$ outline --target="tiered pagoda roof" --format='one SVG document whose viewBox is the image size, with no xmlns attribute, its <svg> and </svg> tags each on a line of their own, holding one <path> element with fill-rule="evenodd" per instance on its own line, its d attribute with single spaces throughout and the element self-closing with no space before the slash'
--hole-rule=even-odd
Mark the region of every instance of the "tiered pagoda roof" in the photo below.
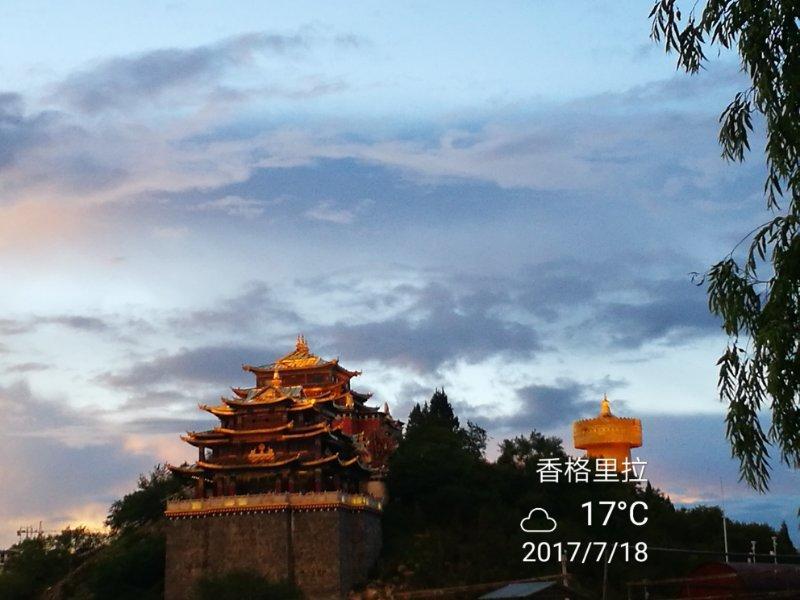
<svg viewBox="0 0 800 600">
<path fill-rule="evenodd" d="M 350 379 L 361 373 L 341 368 L 337 360 L 325 360 L 311 353 L 303 336 L 297 338 L 295 350 L 272 363 L 258 367 L 244 365 L 243 369 L 256 374 L 256 384 L 249 388 L 232 388 L 233 397 L 222 397 L 218 406 L 200 404 L 200 408 L 220 419 L 218 427 L 202 432 L 190 431 L 181 439 L 200 450 L 196 464 L 172 468 L 174 472 L 198 481 L 198 494 L 206 494 L 207 485 L 212 485 L 215 495 L 277 491 L 312 487 L 316 492 L 334 489 L 357 491 L 361 483 L 384 473 L 387 450 L 392 450 L 403 425 L 388 414 L 388 406 L 382 412 L 365 404 L 372 395 L 356 392 L 350 388 Z"/>
</svg>

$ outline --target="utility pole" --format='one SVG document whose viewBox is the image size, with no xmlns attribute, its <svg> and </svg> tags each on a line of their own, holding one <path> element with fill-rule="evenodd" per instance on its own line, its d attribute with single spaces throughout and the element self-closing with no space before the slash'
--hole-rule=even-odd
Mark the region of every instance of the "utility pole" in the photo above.
<svg viewBox="0 0 800 600">
<path fill-rule="evenodd" d="M 566 551 L 562 551 L 560 558 L 561 568 L 561 573 L 562 583 L 565 590 L 570 590 L 570 585 L 568 569 L 568 556 Z M 570 596 L 566 596 L 565 599 L 570 600 Z"/>
<path fill-rule="evenodd" d="M 725 562 L 729 564 L 728 544 L 727 529 L 727 525 L 725 511 L 725 500 L 723 483 L 720 477 L 720 484 L 722 499 L 722 516 L 723 528 L 724 550 Z"/>
<path fill-rule="evenodd" d="M 723 528 L 724 549 L 725 563 L 729 563 L 728 543 L 727 528 L 726 518 L 725 513 L 723 508 L 722 514 Z"/>
</svg>

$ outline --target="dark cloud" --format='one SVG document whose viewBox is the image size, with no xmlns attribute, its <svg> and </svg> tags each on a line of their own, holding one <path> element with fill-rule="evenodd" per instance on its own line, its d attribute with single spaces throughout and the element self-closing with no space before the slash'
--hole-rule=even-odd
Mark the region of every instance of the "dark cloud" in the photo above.
<svg viewBox="0 0 800 600">
<path fill-rule="evenodd" d="M 70 329 L 87 332 L 98 333 L 109 331 L 113 328 L 109 321 L 99 317 L 80 315 L 64 315 L 47 316 L 37 315 L 28 318 L 14 319 L 0 319 L 0 335 L 19 335 L 33 332 L 42 325 L 58 325 Z"/>
<path fill-rule="evenodd" d="M 0 93 L 0 170 L 15 162 L 20 153 L 33 146 L 47 141 L 55 124 L 59 119 L 55 113 L 46 112 L 33 115 L 26 115 L 24 111 L 24 104 L 21 96 L 14 93 Z"/>
<path fill-rule="evenodd" d="M 254 326 L 268 326 L 275 323 L 289 325 L 298 331 L 302 329 L 303 320 L 298 313 L 288 307 L 274 296 L 269 285 L 259 281 L 253 281 L 244 285 L 239 293 L 219 301 L 212 307 L 186 312 L 168 319 L 168 325 L 182 331 L 207 331 L 214 328 L 236 333 L 245 330 L 252 330 Z"/>
<path fill-rule="evenodd" d="M 72 74 L 57 85 L 53 98 L 65 102 L 77 110 L 93 113 L 108 109 L 122 109 L 133 106 L 142 101 L 152 101 L 169 92 L 187 89 L 197 85 L 204 86 L 217 80 L 225 70 L 251 62 L 257 54 L 267 52 L 281 54 L 306 48 L 311 43 L 307 34 L 284 35 L 265 33 L 252 33 L 227 39 L 214 44 L 185 49 L 175 48 L 160 49 L 129 57 L 118 57 L 103 62 L 89 69 Z"/>
<path fill-rule="evenodd" d="M 535 384 L 516 389 L 517 409 L 511 414 L 499 416 L 480 414 L 473 408 L 472 418 L 492 433 L 503 433 L 524 434 L 532 430 L 545 431 L 567 424 L 579 418 L 583 418 L 597 412 L 602 395 L 625 386 L 627 382 L 607 377 L 601 381 L 590 383 L 584 383 L 569 379 L 559 379 L 552 385 Z M 626 404 L 622 401 L 614 401 L 614 408 L 623 411 Z"/>
<path fill-rule="evenodd" d="M 128 177 L 128 171 L 123 167 L 112 163 L 110 157 L 114 153 L 102 151 L 96 154 L 96 147 L 106 142 L 93 136 L 67 115 L 52 111 L 26 113 L 22 98 L 15 94 L 0 94 L 0 170 L 15 164 L 19 171 L 10 177 L 6 185 L 8 190 L 22 191 L 46 184 L 55 184 L 64 191 L 75 193 L 88 193 L 112 188 Z"/>
<path fill-rule="evenodd" d="M 103 332 L 108 330 L 112 327 L 102 318 L 79 315 L 63 315 L 52 317 L 43 317 L 38 320 L 42 323 L 61 325 L 73 329 L 90 332 Z"/>
<path fill-rule="evenodd" d="M 390 404 L 390 412 L 394 417 L 406 422 L 409 415 L 415 404 L 422 404 L 430 400 L 435 390 L 434 387 L 423 385 L 416 381 L 410 380 L 402 384 L 394 402 Z M 384 401 L 383 399 L 378 399 L 378 404 L 382 407 Z M 458 413 L 458 406 L 454 405 Z"/>
<path fill-rule="evenodd" d="M 113 188 L 126 179 L 130 173 L 124 168 L 106 163 L 102 158 L 92 155 L 86 151 L 76 150 L 68 154 L 66 153 L 53 158 L 51 167 L 58 172 L 55 177 L 61 187 L 73 193 L 86 193 Z"/>
<path fill-rule="evenodd" d="M 618 348 L 635 349 L 652 342 L 668 343 L 685 341 L 699 336 L 712 334 L 720 330 L 718 321 L 709 313 L 705 291 L 692 283 L 688 275 L 684 278 L 655 281 L 640 281 L 634 290 L 645 296 L 642 301 L 620 302 L 610 302 L 600 305 L 589 326 L 605 330 L 609 341 Z"/>
<path fill-rule="evenodd" d="M 89 413 L 68 408 L 64 401 L 49 401 L 36 396 L 24 382 L 0 388 L 0 410 L 4 415 L 4 478 L 14 484 L 0 486 L 0 519 L 18 518 L 20 514 L 52 521 L 68 518 L 68 512 L 85 503 L 104 502 L 110 503 L 114 498 L 113 489 L 127 482 L 134 486 L 136 474 L 147 470 L 157 461 L 156 456 L 132 455 L 124 450 L 120 441 L 108 435 L 98 435 L 105 428 Z"/>
<path fill-rule="evenodd" d="M 350 291 L 357 306 L 364 305 L 363 318 L 314 328 L 324 339 L 326 348 L 356 359 L 372 358 L 412 366 L 422 371 L 434 371 L 447 362 L 463 359 L 477 362 L 494 355 L 508 354 L 530 358 L 536 354 L 588 343 L 614 351 L 635 350 L 649 344 L 679 344 L 718 332 L 718 325 L 708 311 L 704 290 L 693 284 L 688 275 L 666 279 L 652 279 L 611 263 L 568 261 L 546 263 L 521 269 L 518 273 L 499 276 L 484 276 L 449 274 L 440 277 L 440 283 L 429 283 L 422 287 L 406 285 L 392 287 L 381 293 L 361 293 L 356 289 Z M 332 290 L 331 282 L 308 284 L 312 289 Z M 654 264 L 639 260 L 638 267 Z M 382 318 L 368 317 L 375 314 L 388 315 Z M 576 318 L 581 325 L 570 325 Z"/>
<path fill-rule="evenodd" d="M 173 434 L 177 435 L 181 432 L 186 431 L 197 431 L 210 429 L 219 423 L 210 415 L 205 418 L 190 419 L 180 418 L 146 418 L 127 421 L 124 426 L 124 430 L 129 433 L 136 433 L 149 434 L 160 433 Z"/>
<path fill-rule="evenodd" d="M 370 44 L 370 40 L 363 36 L 350 33 L 351 34 L 341 34 L 334 36 L 333 40 L 335 45 L 345 48 L 361 48 Z"/>
<path fill-rule="evenodd" d="M 32 331 L 33 326 L 30 322 L 14 319 L 0 319 L 0 334 L 6 336 L 23 334 Z"/>
<path fill-rule="evenodd" d="M 568 261 L 554 261 L 524 268 L 514 274 L 487 276 L 456 274 L 418 273 L 420 284 L 408 284 L 362 287 L 359 283 L 338 275 L 293 281 L 293 292 L 322 299 L 329 298 L 329 314 L 351 314 L 346 320 L 321 314 L 310 320 L 287 306 L 269 284 L 252 281 L 239 294 L 223 299 L 211 307 L 169 317 L 165 324 L 180 334 L 219 331 L 228 334 L 244 331 L 303 331 L 314 336 L 320 351 L 352 360 L 377 360 L 433 374 L 444 365 L 459 360 L 478 362 L 496 355 L 511 355 L 518 359 L 529 359 L 540 353 L 588 343 L 614 351 L 635 350 L 647 344 L 681 343 L 717 332 L 715 320 L 708 315 L 704 291 L 691 283 L 689 276 L 652 280 L 615 264 Z M 108 380 L 118 384 L 129 376 L 135 381 L 160 380 L 167 375 L 152 375 L 157 364 L 136 367 L 145 375 L 118 374 Z M 177 355 L 155 362 L 167 364 L 180 359 Z M 188 365 L 182 362 L 177 371 L 187 371 Z M 201 362 L 208 363 L 209 359 L 199 355 Z M 214 376 L 205 381 L 221 381 Z M 648 264 L 637 261 L 638 268 Z"/>
<path fill-rule="evenodd" d="M 685 73 L 680 72 L 670 78 L 658 80 L 635 86 L 626 91 L 613 94 L 607 94 L 602 97 L 606 100 L 616 101 L 624 104 L 646 108 L 655 105 L 662 108 L 665 104 L 683 102 L 696 102 L 699 98 L 708 99 L 709 95 L 725 97 L 749 86 L 748 77 L 735 62 L 724 62 L 712 66 L 704 72 L 702 77 L 687 77 Z"/>
<path fill-rule="evenodd" d="M 189 393 L 181 389 L 153 389 L 152 385 L 143 384 L 132 390 L 133 392 L 127 399 L 125 403 L 120 407 L 120 411 L 157 408 L 162 410 L 168 407 L 173 408 L 179 407 L 189 409 L 196 407 L 198 403 L 207 402 L 213 399 L 213 394 L 198 396 L 194 393 Z M 102 376 L 100 381 L 106 381 Z"/>
<path fill-rule="evenodd" d="M 493 354 L 513 353 L 518 356 L 531 356 L 542 347 L 538 334 L 532 327 L 500 317 L 490 309 L 483 294 L 478 291 L 464 295 L 441 284 L 431 284 L 421 289 L 407 287 L 395 288 L 394 293 L 405 293 L 413 298 L 413 305 L 396 316 L 372 322 L 352 323 L 340 322 L 316 329 L 327 340 L 326 347 L 337 350 L 343 355 L 356 360 L 376 359 L 395 364 L 400 364 L 424 371 L 436 370 L 445 363 L 461 359 L 477 362 Z"/>
<path fill-rule="evenodd" d="M 12 365 L 6 368 L 6 372 L 17 373 L 23 373 L 35 371 L 40 371 L 49 369 L 52 365 L 47 364 L 38 362 L 26 362 Z"/>
<path fill-rule="evenodd" d="M 63 403 L 47 401 L 35 395 L 23 380 L 12 385 L 0 387 L 0 408 L 5 416 L 4 423 L 7 428 L 6 433 L 13 433 L 17 435 L 39 435 L 52 428 L 62 426 L 64 429 L 82 424 L 79 415 Z"/>
<path fill-rule="evenodd" d="M 99 381 L 111 386 L 129 390 L 154 389 L 159 385 L 176 383 L 193 384 L 211 384 L 222 387 L 252 383 L 252 376 L 242 371 L 241 364 L 257 364 L 261 361 L 268 362 L 283 353 L 263 347 L 234 345 L 218 345 L 183 349 L 171 354 L 160 355 L 148 360 L 135 363 L 127 368 L 114 373 L 107 373 L 100 376 Z"/>
</svg>

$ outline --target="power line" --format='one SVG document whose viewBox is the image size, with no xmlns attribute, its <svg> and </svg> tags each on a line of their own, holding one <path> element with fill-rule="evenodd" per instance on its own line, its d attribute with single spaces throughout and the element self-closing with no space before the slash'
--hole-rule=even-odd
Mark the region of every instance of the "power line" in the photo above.
<svg viewBox="0 0 800 600">
<path fill-rule="evenodd" d="M 727 553 L 723 551 L 705 550 L 697 550 L 681 548 L 658 547 L 648 546 L 648 551 L 652 550 L 656 551 L 702 555 L 708 555 L 723 556 Z M 762 553 L 742 552 L 734 552 L 730 551 L 726 554 L 737 556 L 773 558 L 788 558 L 800 560 L 800 554 L 782 554 Z"/>
</svg>

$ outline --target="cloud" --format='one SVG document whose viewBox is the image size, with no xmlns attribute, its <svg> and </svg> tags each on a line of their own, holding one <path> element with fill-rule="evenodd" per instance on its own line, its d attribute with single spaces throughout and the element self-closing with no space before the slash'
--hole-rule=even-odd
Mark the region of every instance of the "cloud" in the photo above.
<svg viewBox="0 0 800 600">
<path fill-rule="evenodd" d="M 182 239 L 186 237 L 190 234 L 190 229 L 185 226 L 157 226 L 152 230 L 153 236 L 161 239 L 174 240 Z"/>
<path fill-rule="evenodd" d="M 345 48 L 361 48 L 371 44 L 370 40 L 365 36 L 350 33 L 346 34 L 339 34 L 334 37 L 334 43 L 338 46 Z"/>
<path fill-rule="evenodd" d="M 111 430 L 92 416 L 91 412 L 70 409 L 64 399 L 46 400 L 34 394 L 25 383 L 20 382 L 9 386 L 0 387 L 0 408 L 5 416 L 4 427 L 4 453 L 0 468 L 0 478 L 14 484 L 0 486 L 0 521 L 3 525 L 0 546 L 11 543 L 11 532 L 15 526 L 43 520 L 46 528 L 62 525 L 64 521 L 77 520 L 85 507 L 99 502 L 107 506 L 124 490 L 133 488 L 137 474 L 149 470 L 159 458 L 146 452 L 135 456 L 123 450 L 120 437 L 112 434 Z"/>
<path fill-rule="evenodd" d="M 339 224 L 349 224 L 353 222 L 354 216 L 354 212 L 348 209 L 336 208 L 330 201 L 323 201 L 303 213 L 309 218 L 315 220 Z"/>
<path fill-rule="evenodd" d="M 375 203 L 369 199 L 363 199 L 356 202 L 349 203 L 347 208 L 340 207 L 330 200 L 322 200 L 304 212 L 304 214 L 308 219 L 339 224 L 349 224 L 353 222 L 358 214 L 363 212 Z"/>
<path fill-rule="evenodd" d="M 311 128 L 292 119 L 266 120 L 220 109 L 211 98 L 217 92 L 255 98 L 277 87 L 307 96 L 329 91 L 330 81 L 305 73 L 288 83 L 259 81 L 247 89 L 231 89 L 219 78 L 230 69 L 280 47 L 260 46 L 259 33 L 190 49 L 164 49 L 156 52 L 227 56 L 215 77 L 200 74 L 217 68 L 215 60 L 194 58 L 195 70 L 173 80 L 155 73 L 153 84 L 135 84 L 154 52 L 108 61 L 66 79 L 64 99 L 109 89 L 130 85 L 131 102 L 163 98 L 163 108 L 172 114 L 136 113 L 125 107 L 126 120 L 90 119 L 81 114 L 49 113 L 23 115 L 19 96 L 12 95 L 3 103 L 10 118 L 9 154 L 7 196 L 17 203 L 41 202 L 42 208 L 0 214 L 0 239 L 5 243 L 6 231 L 34 245 L 52 238 L 47 228 L 97 227 L 152 215 L 164 233 L 212 225 L 200 213 L 255 215 L 265 188 L 258 181 L 281 182 L 302 202 L 286 212 L 294 225 L 300 220 L 360 224 L 357 198 L 376 198 L 369 225 L 377 232 L 389 225 L 401 233 L 415 217 L 418 231 L 449 225 L 484 219 L 494 243 L 508 244 L 523 235 L 521 223 L 534 223 L 541 231 L 531 241 L 574 232 L 574 239 L 587 239 L 586 203 L 591 201 L 601 225 L 612 223 L 619 235 L 658 243 L 658 236 L 669 237 L 663 224 L 676 215 L 668 203 L 681 201 L 681 213 L 725 207 L 727 215 L 732 193 L 758 193 L 759 185 L 742 186 L 756 169 L 750 163 L 734 171 L 721 164 L 714 141 L 717 120 L 686 106 L 676 113 L 655 102 L 647 114 L 620 112 L 620 98 L 597 98 L 591 109 L 563 104 L 510 117 L 493 114 L 429 124 L 413 135 L 351 122 L 326 120 Z M 186 197 L 195 195 L 197 218 L 186 219 Z M 95 203 L 127 203 L 125 210 L 102 212 Z M 295 35 L 311 47 L 321 39 L 303 29 Z M 642 215 L 636 226 L 619 224 L 632 210 Z M 504 214 L 509 223 L 509 241 L 497 234 Z M 653 206 L 664 212 L 658 222 L 645 223 Z M 563 216 L 555 228 L 552 213 L 558 208 Z M 93 207 L 75 216 L 72 205 Z M 306 47 L 295 41 L 286 45 L 300 52 Z M 286 165 L 307 167 L 287 175 Z M 114 102 L 126 102 L 123 94 L 112 94 Z M 347 188 L 356 178 L 359 189 Z M 222 201 L 230 195 L 243 201 Z M 173 209 L 181 203 L 182 216 Z"/>
<path fill-rule="evenodd" d="M 198 431 L 208 429 L 216 424 L 213 418 L 205 413 L 201 414 L 198 409 L 198 418 L 193 419 L 181 418 L 147 418 L 135 419 L 127 421 L 125 425 L 125 432 L 132 433 L 151 434 L 158 433 L 171 434 L 177 436 L 180 432 L 187 431 Z"/>
<path fill-rule="evenodd" d="M 75 109 L 89 114 L 111 109 L 123 109 L 134 107 L 141 102 L 157 100 L 168 93 L 191 90 L 195 86 L 204 86 L 220 77 L 228 69 L 250 63 L 261 53 L 283 54 L 307 48 L 310 41 L 308 35 L 303 33 L 288 35 L 259 32 L 232 37 L 213 44 L 184 49 L 178 48 L 159 49 L 128 57 L 119 57 L 104 61 L 90 68 L 72 74 L 56 86 L 52 99 L 61 101 Z"/>
<path fill-rule="evenodd" d="M 5 319 L 0 319 L 0 334 L 5 336 L 16 335 L 27 333 L 32 330 L 32 325 L 30 322 L 13 319 L 3 318 Z"/>
<path fill-rule="evenodd" d="M 491 355 L 510 353 L 519 356 L 530 356 L 542 348 L 539 335 L 532 327 L 497 315 L 479 292 L 460 294 L 454 289 L 441 284 L 431 283 L 422 288 L 396 287 L 389 293 L 393 295 L 406 295 L 409 306 L 400 310 L 396 315 L 384 319 L 359 323 L 341 322 L 317 328 L 328 346 L 355 360 L 376 359 L 425 371 L 435 370 L 447 362 L 461 359 L 479 361 Z"/>
<path fill-rule="evenodd" d="M 744 88 L 749 87 L 748 77 L 735 62 L 724 62 L 712 66 L 703 72 L 703 77 L 687 77 L 684 72 L 680 72 L 669 78 L 649 82 L 635 86 L 623 92 L 604 95 L 576 102 L 580 104 L 601 101 L 618 103 L 624 105 L 642 108 L 654 107 L 658 108 L 667 105 L 677 106 L 684 102 L 695 102 L 699 99 L 706 99 L 710 96 L 725 98 Z M 648 53 L 656 49 L 656 44 L 649 43 L 639 49 L 640 53 L 643 51 Z"/>
<path fill-rule="evenodd" d="M 6 372 L 15 373 L 23 373 L 35 371 L 39 371 L 46 370 L 53 366 L 48 364 L 37 362 L 27 362 L 25 363 L 20 363 L 12 365 L 6 368 Z"/>
<path fill-rule="evenodd" d="M 127 386 L 131 393 L 123 405 L 119 408 L 120 412 L 131 410 L 147 409 L 148 410 L 156 408 L 160 411 L 180 409 L 193 409 L 200 403 L 209 401 L 218 396 L 219 390 L 214 390 L 218 393 L 199 394 L 193 390 L 190 392 L 176 385 L 164 387 L 159 383 L 148 384 L 143 383 L 139 387 Z M 100 382 L 104 382 L 102 375 Z M 176 382 L 167 382 L 171 385 Z M 125 387 L 118 384 L 117 387 Z M 128 421 L 129 425 L 134 421 Z"/>
<path fill-rule="evenodd" d="M 535 508 L 530 510 L 528 516 L 521 520 L 520 525 L 521 530 L 528 533 L 551 533 L 558 527 L 555 519 L 549 516 L 546 510 L 542 508 Z M 533 517 L 535 513 L 537 516 Z"/>
<path fill-rule="evenodd" d="M 269 284 L 255 280 L 242 285 L 239 293 L 222 299 L 214 303 L 211 307 L 182 312 L 178 315 L 168 317 L 167 325 L 184 333 L 201 331 L 206 332 L 213 328 L 223 332 L 238 333 L 244 330 L 252 331 L 254 326 L 260 326 L 272 329 L 274 335 L 275 326 L 279 324 L 290 329 L 295 334 L 305 326 L 303 318 L 276 295 Z"/>
<path fill-rule="evenodd" d="M 45 111 L 26 113 L 23 99 L 19 94 L 7 93 L 0 95 L 0 171 L 4 173 L 3 191 L 17 202 L 47 199 L 53 187 L 73 193 L 85 195 L 115 187 L 127 178 L 128 172 L 123 164 L 114 164 L 101 152 L 96 152 L 96 146 L 101 143 L 89 131 L 65 114 L 57 111 Z M 26 195 L 29 190 L 36 190 L 38 194 Z M 50 207 L 51 217 L 56 213 L 56 208 Z"/>
<path fill-rule="evenodd" d="M 91 332 L 99 332 L 106 331 L 111 328 L 108 323 L 102 319 L 96 317 L 92 317 L 79 315 L 63 315 L 52 317 L 44 317 L 39 319 L 39 323 L 52 324 L 58 324 L 73 329 Z"/>
<path fill-rule="evenodd" d="M 264 214 L 265 210 L 265 203 L 261 201 L 233 195 L 229 195 L 221 198 L 200 203 L 194 206 L 192 210 L 220 212 L 232 216 L 250 218 L 258 217 Z"/>
<path fill-rule="evenodd" d="M 53 315 L 49 316 L 37 315 L 28 318 L 12 319 L 0 319 L 0 334 L 10 336 L 30 333 L 44 325 L 58 325 L 73 330 L 96 333 L 106 332 L 112 328 L 108 321 L 98 317 L 81 315 Z"/>
<path fill-rule="evenodd" d="M 248 383 L 252 376 L 243 374 L 241 364 L 256 364 L 264 357 L 271 358 L 280 354 L 265 348 L 247 345 L 215 345 L 190 348 L 185 348 L 170 354 L 163 354 L 148 360 L 138 362 L 118 372 L 109 372 L 99 376 L 98 381 L 114 387 L 131 390 L 150 389 L 157 385 L 178 383 L 191 384 L 213 384 L 224 388 L 239 383 Z"/>
<path fill-rule="evenodd" d="M 480 418 L 481 423 L 495 431 L 526 432 L 533 429 L 546 430 L 569 423 L 576 419 L 588 416 L 597 412 L 602 394 L 624 386 L 625 382 L 607 377 L 600 381 L 592 383 L 583 383 L 570 379 L 560 378 L 550 385 L 534 384 L 523 387 L 516 390 L 518 402 L 517 408 L 512 414 L 495 417 Z"/>
<path fill-rule="evenodd" d="M 25 116 L 24 111 L 24 103 L 21 95 L 14 93 L 0 93 L 0 129 L 2 133 L 0 137 L 0 171 L 14 163 L 19 155 L 28 148 L 36 144 L 44 142 L 48 139 L 50 131 L 58 117 L 53 113 L 42 113 L 32 116 Z"/>
<path fill-rule="evenodd" d="M 591 114 L 565 107 L 531 115 L 513 122 L 487 119 L 475 124 L 432 129 L 419 138 L 362 137 L 327 131 L 321 134 L 298 128 L 287 128 L 261 140 L 265 158 L 261 165 L 307 164 L 320 159 L 338 160 L 351 159 L 398 169 L 408 177 L 420 181 L 456 181 L 465 179 L 495 183 L 502 188 L 577 193 L 605 193 L 616 189 L 618 200 L 631 197 L 644 202 L 654 190 L 676 199 L 678 191 L 666 188 L 665 183 L 676 179 L 680 167 L 684 190 L 697 184 L 704 193 L 722 196 L 713 186 L 708 174 L 724 171 L 721 163 L 701 159 L 718 154 L 714 144 L 716 123 L 714 118 L 689 112 L 666 115 L 659 113 L 619 115 L 611 104 L 593 107 Z"/>
<path fill-rule="evenodd" d="M 719 321 L 709 313 L 705 291 L 690 282 L 687 278 L 653 281 L 643 280 L 638 283 L 637 291 L 645 297 L 641 300 L 634 299 L 627 302 L 608 302 L 601 305 L 592 317 L 592 324 L 605 330 L 612 345 L 625 348 L 639 348 L 644 344 L 656 341 L 663 343 L 683 342 L 694 337 L 720 332 Z"/>
</svg>

